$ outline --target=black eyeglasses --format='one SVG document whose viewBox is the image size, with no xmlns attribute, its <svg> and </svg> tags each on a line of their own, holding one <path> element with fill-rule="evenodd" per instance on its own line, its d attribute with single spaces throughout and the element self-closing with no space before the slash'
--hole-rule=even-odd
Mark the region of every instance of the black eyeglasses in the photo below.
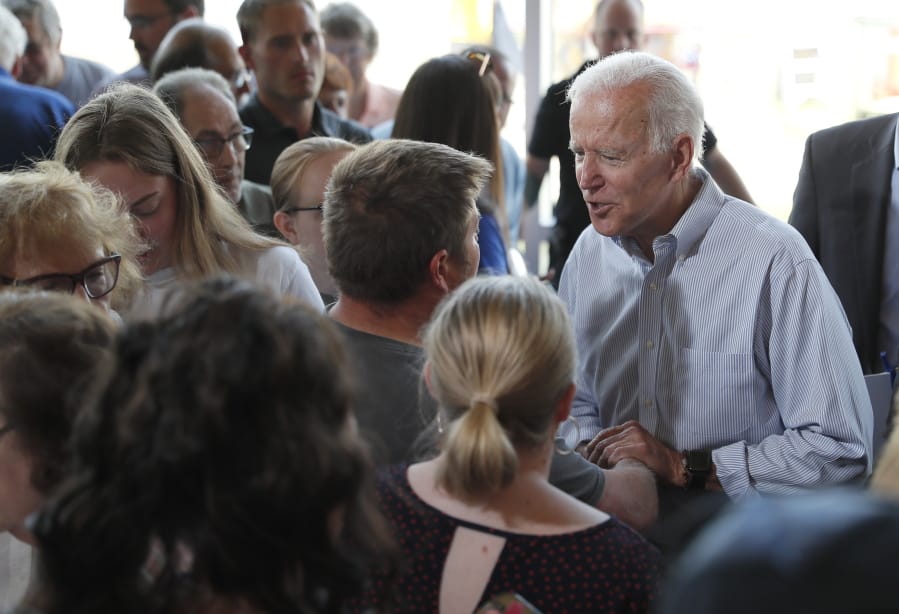
<svg viewBox="0 0 899 614">
<path fill-rule="evenodd" d="M 292 207 L 281 210 L 287 214 L 291 214 L 296 212 L 307 211 L 322 211 L 324 205 L 320 204 L 312 207 Z"/>
<path fill-rule="evenodd" d="M 0 276 L 0 285 L 18 287 L 29 287 L 46 291 L 73 294 L 80 283 L 88 297 L 96 299 L 104 296 L 114 289 L 118 278 L 121 255 L 113 254 L 94 263 L 78 274 L 70 274 L 56 273 L 38 276 L 22 280 L 18 280 Z"/>
<path fill-rule="evenodd" d="M 225 145 L 230 143 L 236 153 L 245 152 L 250 148 L 254 131 L 251 127 L 243 126 L 240 131 L 234 133 L 225 138 L 219 137 L 207 137 L 199 139 L 195 139 L 195 142 L 208 158 L 214 160 L 221 156 Z"/>
</svg>

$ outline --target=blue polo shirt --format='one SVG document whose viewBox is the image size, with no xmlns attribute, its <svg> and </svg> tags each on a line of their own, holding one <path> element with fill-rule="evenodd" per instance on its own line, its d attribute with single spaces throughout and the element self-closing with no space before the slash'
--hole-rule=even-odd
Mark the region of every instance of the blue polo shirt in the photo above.
<svg viewBox="0 0 899 614">
<path fill-rule="evenodd" d="M 32 161 L 50 157 L 58 134 L 68 119 L 75 111 L 73 104 L 62 95 L 54 91 L 17 82 L 8 71 L 0 68 L 0 172 L 11 170 L 15 166 L 29 165 Z"/>
</svg>

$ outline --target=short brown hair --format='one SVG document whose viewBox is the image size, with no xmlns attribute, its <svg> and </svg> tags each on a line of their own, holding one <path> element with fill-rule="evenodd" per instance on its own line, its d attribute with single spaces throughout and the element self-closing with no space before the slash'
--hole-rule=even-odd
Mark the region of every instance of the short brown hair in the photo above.
<svg viewBox="0 0 899 614">
<path fill-rule="evenodd" d="M 366 144 L 339 162 L 332 173 L 324 201 L 323 218 L 324 240 L 330 272 L 342 293 L 357 299 L 389 304 L 408 299 L 427 278 L 429 260 L 442 248 L 457 262 L 465 262 L 464 240 L 473 216 L 477 215 L 474 203 L 493 167 L 485 160 L 440 144 L 397 139 Z"/>
<path fill-rule="evenodd" d="M 276 6 L 292 4 L 303 4 L 308 7 L 317 15 L 317 10 L 312 0 L 244 0 L 239 7 L 238 12 L 236 16 L 243 43 L 246 44 L 251 42 L 255 36 L 256 31 L 265 9 L 271 6 Z"/>
</svg>

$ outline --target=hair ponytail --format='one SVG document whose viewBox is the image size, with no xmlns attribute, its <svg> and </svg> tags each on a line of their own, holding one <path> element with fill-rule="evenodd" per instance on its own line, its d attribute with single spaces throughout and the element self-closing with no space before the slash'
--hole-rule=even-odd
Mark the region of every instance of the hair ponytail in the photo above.
<svg viewBox="0 0 899 614">
<path fill-rule="evenodd" d="M 478 396 L 473 399 L 468 410 L 450 424 L 443 448 L 446 461 L 438 468 L 437 479 L 439 484 L 451 494 L 457 496 L 480 496 L 500 490 L 511 483 L 517 471 L 518 459 L 515 449 L 499 420 L 495 401 L 485 396 Z"/>
</svg>

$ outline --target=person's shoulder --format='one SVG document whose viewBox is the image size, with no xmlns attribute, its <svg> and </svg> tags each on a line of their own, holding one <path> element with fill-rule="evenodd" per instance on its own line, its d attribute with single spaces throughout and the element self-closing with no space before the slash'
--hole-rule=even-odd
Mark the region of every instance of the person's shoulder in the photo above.
<svg viewBox="0 0 899 614">
<path fill-rule="evenodd" d="M 785 264 L 794 265 L 814 258 L 807 242 L 793 226 L 775 217 L 759 207 L 730 196 L 725 195 L 725 201 L 720 213 L 722 220 L 729 220 L 732 225 L 728 234 L 732 237 L 734 248 L 752 250 L 757 254 L 767 250 L 773 259 L 785 260 Z"/>
<path fill-rule="evenodd" d="M 895 129 L 896 124 L 899 113 L 884 115 L 855 120 L 818 130 L 811 135 L 810 139 L 819 143 L 837 141 L 842 142 L 860 137 L 866 140 L 872 135 Z"/>
<path fill-rule="evenodd" d="M 335 136 L 359 144 L 370 142 L 373 138 L 370 130 L 361 124 L 352 120 L 341 118 L 336 114 L 318 104 L 321 121 L 321 127 L 327 136 Z"/>
<path fill-rule="evenodd" d="M 74 104 L 62 94 L 56 91 L 37 86 L 18 83 L 15 89 L 18 96 L 22 99 L 28 101 L 29 105 L 38 105 L 46 110 L 49 110 L 55 113 L 61 113 L 67 117 L 75 113 L 75 109 Z"/>
<path fill-rule="evenodd" d="M 93 60 L 72 56 L 64 55 L 62 56 L 66 72 L 73 70 L 84 76 L 85 79 L 94 82 L 111 79 L 115 76 L 115 72 L 111 68 Z"/>
</svg>

